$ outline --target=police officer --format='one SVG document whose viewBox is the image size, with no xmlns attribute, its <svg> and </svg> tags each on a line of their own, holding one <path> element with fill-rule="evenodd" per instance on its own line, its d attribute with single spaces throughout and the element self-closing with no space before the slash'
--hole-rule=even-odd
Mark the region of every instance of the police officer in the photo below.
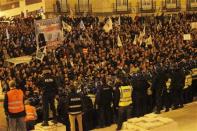
<svg viewBox="0 0 197 131">
<path fill-rule="evenodd" d="M 134 108 L 134 113 L 136 117 L 143 116 L 146 112 L 146 102 L 147 90 L 150 86 L 145 78 L 144 73 L 141 71 L 139 72 L 133 76 L 132 80 L 133 86 L 133 97 L 134 101 L 133 99 L 134 104 L 133 102 Z"/>
<path fill-rule="evenodd" d="M 152 81 L 151 80 L 147 80 L 147 82 L 149 86 L 147 89 L 147 93 L 146 102 L 146 112 L 144 113 L 151 113 L 153 109 L 153 93 L 152 89 L 153 91 L 152 86 Z"/>
<path fill-rule="evenodd" d="M 155 75 L 153 81 L 153 86 L 155 94 L 156 104 L 156 112 L 154 113 L 159 114 L 160 114 L 160 112 L 162 108 L 162 97 L 164 89 L 164 88 L 166 85 L 166 73 L 162 65 L 163 64 L 159 64 L 155 69 L 156 74 Z"/>
<path fill-rule="evenodd" d="M 171 79 L 172 78 L 168 77 L 166 83 L 166 85 L 164 87 L 163 94 L 162 99 L 163 97 L 163 106 L 165 106 L 165 112 L 168 112 L 170 107 L 171 107 L 171 100 L 172 102 L 171 97 Z"/>
<path fill-rule="evenodd" d="M 106 81 L 106 78 L 103 78 L 102 84 L 97 91 L 96 96 L 96 105 L 98 105 L 99 119 L 99 126 L 102 127 L 111 125 L 112 117 L 111 111 L 112 111 L 111 107 L 112 101 L 112 95 L 113 97 L 112 91 L 113 93 L 112 87 L 109 86 Z"/>
<path fill-rule="evenodd" d="M 52 74 L 51 69 L 49 67 L 45 67 L 45 69 L 43 71 L 43 76 L 40 81 L 40 86 L 42 91 L 42 95 L 43 111 L 43 121 L 42 126 L 48 126 L 48 122 L 49 108 L 49 103 L 53 114 L 53 121 L 51 122 L 57 123 L 57 119 L 55 106 L 54 101 L 57 96 L 58 91 L 57 86 L 55 79 L 55 78 Z"/>
<path fill-rule="evenodd" d="M 184 103 L 192 102 L 193 98 L 192 90 L 191 86 L 192 88 L 192 76 L 190 71 L 188 71 L 186 72 L 185 83 L 183 91 Z"/>
<path fill-rule="evenodd" d="M 126 119 L 130 118 L 131 114 L 132 97 L 132 93 L 133 89 L 132 87 L 125 78 L 122 78 L 122 80 L 120 80 L 120 84 L 116 84 L 121 86 L 118 87 L 120 88 L 116 88 L 115 95 L 114 93 L 116 101 L 118 101 L 118 104 L 116 108 L 118 108 L 118 120 L 117 124 L 118 124 L 117 130 L 121 130 L 123 121 L 124 121 L 124 115 L 126 112 Z"/>
<path fill-rule="evenodd" d="M 75 123 L 75 119 L 77 119 L 79 131 L 83 131 L 82 119 L 82 115 L 84 110 L 83 97 L 81 94 L 77 93 L 77 83 L 75 80 L 71 85 L 71 91 L 68 96 L 68 100 L 67 104 L 68 112 L 69 116 L 70 126 L 71 131 L 75 131 L 76 130 Z"/>
<path fill-rule="evenodd" d="M 171 84 L 172 90 L 171 88 L 172 92 L 172 97 L 173 95 L 172 101 L 173 107 L 172 109 L 182 108 L 183 106 L 183 90 L 185 82 L 185 75 L 181 66 L 176 63 L 174 66 L 174 68 L 172 74 L 172 83 L 171 81 L 172 86 Z"/>
</svg>

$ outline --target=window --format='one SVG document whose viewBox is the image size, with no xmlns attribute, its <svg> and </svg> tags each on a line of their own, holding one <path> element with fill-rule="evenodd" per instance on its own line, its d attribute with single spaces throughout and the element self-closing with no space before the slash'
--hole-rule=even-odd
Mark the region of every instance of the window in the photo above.
<svg viewBox="0 0 197 131">
<path fill-rule="evenodd" d="M 90 3 L 89 2 L 91 1 L 87 0 L 77 0 L 78 5 L 77 3 L 77 9 L 78 11 L 76 12 L 89 12 L 89 7 Z"/>
<path fill-rule="evenodd" d="M 120 12 L 124 11 L 122 12 L 127 11 L 128 11 L 128 7 L 129 9 L 128 5 L 129 7 L 128 0 L 116 0 L 115 6 L 115 10 Z"/>
<path fill-rule="evenodd" d="M 127 5 L 128 4 L 128 0 L 116 0 L 116 2 L 118 6 Z"/>
<path fill-rule="evenodd" d="M 151 10 L 152 9 L 152 5 L 153 3 L 152 2 L 154 1 L 150 0 L 141 0 L 141 8 L 144 10 Z"/>
<path fill-rule="evenodd" d="M 68 10 L 67 4 L 67 0 L 61 0 L 61 8 L 62 12 L 67 12 Z"/>
<path fill-rule="evenodd" d="M 197 8 L 197 0 L 190 0 L 190 4 L 191 8 Z"/>
<path fill-rule="evenodd" d="M 128 0 L 123 0 L 123 5 L 127 5 L 128 4 Z"/>
<path fill-rule="evenodd" d="M 178 9 L 178 6 L 179 4 L 177 0 L 165 0 L 166 8 L 169 9 Z"/>
<path fill-rule="evenodd" d="M 151 0 L 142 0 L 142 5 L 144 6 L 151 5 Z"/>
<path fill-rule="evenodd" d="M 190 0 L 191 3 L 197 3 L 197 0 Z"/>
<path fill-rule="evenodd" d="M 166 3 L 173 4 L 177 2 L 177 0 L 166 0 Z"/>
</svg>

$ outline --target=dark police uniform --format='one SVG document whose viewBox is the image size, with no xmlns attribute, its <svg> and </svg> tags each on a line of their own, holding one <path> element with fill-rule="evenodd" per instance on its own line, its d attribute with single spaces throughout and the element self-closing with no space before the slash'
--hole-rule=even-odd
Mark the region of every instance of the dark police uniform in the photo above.
<svg viewBox="0 0 197 131">
<path fill-rule="evenodd" d="M 49 105 L 50 105 L 51 110 L 52 110 L 54 122 L 56 123 L 56 119 L 57 119 L 56 115 L 56 111 L 54 101 L 56 94 L 57 96 L 58 91 L 56 83 L 54 76 L 53 77 L 51 73 L 46 73 L 41 79 L 40 84 L 41 84 L 40 86 L 42 91 L 42 95 L 43 109 L 43 126 L 47 126 L 48 125 Z M 48 68 L 47 70 L 49 70 Z"/>
<path fill-rule="evenodd" d="M 185 83 L 185 76 L 182 68 L 176 68 L 173 70 L 172 77 L 172 97 L 173 95 L 172 99 L 173 103 L 172 102 L 173 106 L 173 109 L 177 109 L 179 107 L 183 107 L 183 90 Z"/>
<path fill-rule="evenodd" d="M 153 83 L 154 93 L 155 91 L 156 106 L 156 113 L 159 114 L 162 108 L 162 96 L 164 92 L 164 89 L 166 85 L 166 73 L 164 69 L 163 70 L 163 66 L 162 68 L 161 66 L 157 68 L 156 73 L 154 77 Z"/>
<path fill-rule="evenodd" d="M 187 103 L 192 102 L 193 98 L 192 89 L 191 91 L 192 87 L 191 89 L 192 85 L 192 77 L 191 72 L 187 71 L 189 72 L 186 72 L 185 81 L 185 83 L 183 91 L 183 95 L 184 103 Z"/>
<path fill-rule="evenodd" d="M 165 109 L 166 112 L 170 110 L 169 109 L 171 106 L 171 100 L 172 102 L 171 97 L 171 79 L 169 76 L 166 82 L 166 85 L 165 85 L 162 98 L 163 98 L 163 106 L 165 106 L 166 110 Z"/>
<path fill-rule="evenodd" d="M 105 126 L 109 126 L 112 122 L 112 116 L 111 111 L 112 111 L 111 107 L 113 92 L 112 88 L 108 85 L 107 84 L 103 84 L 98 90 L 96 96 L 96 104 L 98 105 L 99 117 L 99 126 L 101 127 Z"/>
<path fill-rule="evenodd" d="M 82 115 L 84 111 L 83 100 L 83 98 L 81 94 L 77 93 L 76 89 L 74 88 L 76 87 L 72 87 L 71 92 L 68 96 L 68 102 L 67 104 L 69 117 L 70 123 L 71 131 L 74 131 L 76 127 L 75 124 L 75 118 L 76 120 L 77 118 L 78 124 L 79 131 L 82 131 L 83 130 L 82 119 Z"/>
<path fill-rule="evenodd" d="M 149 87 L 150 86 L 145 78 L 144 74 L 142 72 L 138 72 L 140 73 L 135 74 L 132 79 L 133 87 L 133 99 L 134 113 L 136 117 L 143 116 L 146 112 L 146 102 L 147 90 Z"/>
</svg>

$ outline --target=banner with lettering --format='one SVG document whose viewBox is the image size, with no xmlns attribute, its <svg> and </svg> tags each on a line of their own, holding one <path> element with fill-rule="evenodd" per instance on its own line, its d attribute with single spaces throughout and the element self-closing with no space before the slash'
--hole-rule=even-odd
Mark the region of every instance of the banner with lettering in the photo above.
<svg viewBox="0 0 197 131">
<path fill-rule="evenodd" d="M 50 49 L 50 47 L 54 47 L 54 46 L 50 46 L 52 42 L 53 45 L 55 44 L 53 43 L 61 43 L 63 39 L 62 29 L 61 22 L 61 21 L 59 17 L 57 18 L 47 19 L 35 21 L 35 27 L 36 35 L 38 35 L 42 33 L 44 34 L 45 40 L 47 42 L 46 46 L 47 44 L 47 49 Z"/>
</svg>

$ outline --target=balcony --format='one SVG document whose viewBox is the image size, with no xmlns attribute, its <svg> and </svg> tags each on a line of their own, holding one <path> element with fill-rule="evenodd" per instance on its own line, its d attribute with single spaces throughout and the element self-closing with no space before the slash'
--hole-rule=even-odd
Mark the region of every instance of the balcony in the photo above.
<svg viewBox="0 0 197 131">
<path fill-rule="evenodd" d="M 197 2 L 192 2 L 191 0 L 187 0 L 187 11 L 197 11 Z"/>
<path fill-rule="evenodd" d="M 162 10 L 168 12 L 176 12 L 181 10 L 181 4 L 180 0 L 176 0 L 176 2 L 174 3 L 170 3 L 166 2 L 166 0 L 162 2 Z"/>
<path fill-rule="evenodd" d="M 28 5 L 39 3 L 43 2 L 41 1 L 43 0 L 25 0 L 25 4 Z"/>
<path fill-rule="evenodd" d="M 19 5 L 19 0 L 14 0 L 16 1 L 7 2 L 3 4 L 0 5 L 0 10 L 3 11 L 9 10 L 12 9 L 19 8 L 20 4 Z"/>
<path fill-rule="evenodd" d="M 131 3 L 124 4 L 114 3 L 113 4 L 113 12 L 119 14 L 126 13 L 130 13 L 131 11 Z"/>
<path fill-rule="evenodd" d="M 85 11 L 87 14 L 92 14 L 92 4 L 76 4 L 75 7 L 75 12 L 77 15 L 81 15 L 84 14 Z"/>
<path fill-rule="evenodd" d="M 141 13 L 154 13 L 156 10 L 156 1 L 152 1 L 154 0 L 150 1 L 150 3 L 146 4 L 148 3 L 144 4 L 142 1 L 138 3 L 138 12 Z"/>
</svg>

